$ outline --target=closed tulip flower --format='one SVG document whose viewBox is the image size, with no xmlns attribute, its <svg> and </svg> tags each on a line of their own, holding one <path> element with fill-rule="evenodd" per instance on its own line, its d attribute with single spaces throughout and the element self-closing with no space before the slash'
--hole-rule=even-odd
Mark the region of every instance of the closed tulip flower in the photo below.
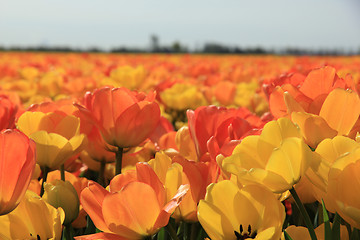
<svg viewBox="0 0 360 240">
<path fill-rule="evenodd" d="M 35 167 L 35 143 L 24 134 L 17 130 L 3 130 L 0 134 L 0 207 L 0 215 L 6 214 L 12 211 L 17 206 L 24 195 L 32 177 L 32 174 Z"/>
<path fill-rule="evenodd" d="M 45 192 L 43 196 L 44 200 L 51 205 L 56 208 L 60 207 L 65 211 L 65 216 L 64 225 L 67 225 L 73 222 L 77 217 L 79 213 L 79 199 L 76 191 L 72 184 L 68 181 L 64 181 L 57 179 L 49 183 L 45 183 Z"/>
</svg>

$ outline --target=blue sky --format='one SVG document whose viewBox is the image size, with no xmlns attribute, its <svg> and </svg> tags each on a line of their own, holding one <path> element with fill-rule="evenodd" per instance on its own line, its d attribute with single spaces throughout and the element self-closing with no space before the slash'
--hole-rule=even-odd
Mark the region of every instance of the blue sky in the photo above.
<svg viewBox="0 0 360 240">
<path fill-rule="evenodd" d="M 254 47 L 258 46 L 277 49 L 288 47 L 296 47 L 312 49 L 330 49 L 335 48 L 347 51 L 360 49 L 360 0 L 249 0 L 245 1 L 241 0 L 183 0 L 179 1 L 163 0 L 133 0 L 129 1 L 115 0 L 5 0 L 0 0 L 0 46 L 32 46 L 45 45 L 49 46 L 64 45 L 73 47 L 84 48 L 95 46 L 107 50 L 114 47 L 124 46 L 133 47 L 148 47 L 150 43 L 150 34 L 156 34 L 159 38 L 161 44 L 166 46 L 177 40 L 191 49 L 200 47 L 207 42 L 212 42 L 242 47 Z"/>
</svg>

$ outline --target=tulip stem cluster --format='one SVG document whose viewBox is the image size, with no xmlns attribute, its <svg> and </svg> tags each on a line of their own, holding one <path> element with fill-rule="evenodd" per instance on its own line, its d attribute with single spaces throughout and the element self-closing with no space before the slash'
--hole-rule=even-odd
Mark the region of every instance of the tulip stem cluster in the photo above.
<svg viewBox="0 0 360 240">
<path fill-rule="evenodd" d="M 312 240 L 317 240 L 313 225 L 307 212 L 298 195 L 294 187 L 290 189 L 290 192 L 295 201 L 296 204 L 304 220 L 310 235 Z"/>
<path fill-rule="evenodd" d="M 168 232 L 171 237 L 171 239 L 175 240 L 179 240 L 179 239 L 175 230 L 171 224 L 170 220 L 168 224 L 166 227 L 167 232 Z"/>
<path fill-rule="evenodd" d="M 115 175 L 121 174 L 122 162 L 123 152 L 123 148 L 119 147 L 118 146 L 118 150 L 116 152 L 116 160 L 115 171 Z"/>
</svg>

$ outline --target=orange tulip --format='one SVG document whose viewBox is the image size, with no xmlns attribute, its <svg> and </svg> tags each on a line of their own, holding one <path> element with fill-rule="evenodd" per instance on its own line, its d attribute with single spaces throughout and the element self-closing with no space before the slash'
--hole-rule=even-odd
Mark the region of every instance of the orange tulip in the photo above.
<svg viewBox="0 0 360 240">
<path fill-rule="evenodd" d="M 105 87 L 96 90 L 92 93 L 88 92 L 85 96 L 85 108 L 78 105 L 79 110 L 95 122 L 99 129 L 105 141 L 110 145 L 122 148 L 137 146 L 146 139 L 150 135 L 157 125 L 160 118 L 160 110 L 158 105 L 155 101 L 155 95 L 152 91 L 146 96 L 142 93 L 131 91 L 125 88 L 113 88 Z"/>
<path fill-rule="evenodd" d="M 110 192 L 106 190 L 96 183 L 92 183 L 82 191 L 80 200 L 85 210 L 89 215 L 97 228 L 108 234 L 101 233 L 97 235 L 84 236 L 77 239 L 90 239 L 95 236 L 102 239 L 117 239 L 119 236 L 128 239 L 141 239 L 146 236 L 151 236 L 168 223 L 170 216 L 181 201 L 183 196 L 187 193 L 189 185 L 182 185 L 176 194 L 169 202 L 166 202 L 166 193 L 163 185 L 155 173 L 148 164 L 142 163 L 136 164 L 136 171 L 130 170 L 122 174 L 117 175 L 110 183 Z"/>
<path fill-rule="evenodd" d="M 35 167 L 35 143 L 24 134 L 16 130 L 3 130 L 0 134 L 0 207 L 0 215 L 6 214 L 15 209 L 24 195 L 32 177 L 32 173 Z"/>
</svg>

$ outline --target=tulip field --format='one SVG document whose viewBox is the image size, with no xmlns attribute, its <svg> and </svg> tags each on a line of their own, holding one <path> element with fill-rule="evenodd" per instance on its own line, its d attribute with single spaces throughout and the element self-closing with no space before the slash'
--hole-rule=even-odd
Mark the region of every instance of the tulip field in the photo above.
<svg viewBox="0 0 360 240">
<path fill-rule="evenodd" d="M 0 240 L 16 239 L 95 240 L 151 239 L 155 240 L 252 239 L 321 240 L 360 239 L 360 56 L 283 56 L 269 55 L 113 54 L 2 52 L 0 59 Z"/>
</svg>

